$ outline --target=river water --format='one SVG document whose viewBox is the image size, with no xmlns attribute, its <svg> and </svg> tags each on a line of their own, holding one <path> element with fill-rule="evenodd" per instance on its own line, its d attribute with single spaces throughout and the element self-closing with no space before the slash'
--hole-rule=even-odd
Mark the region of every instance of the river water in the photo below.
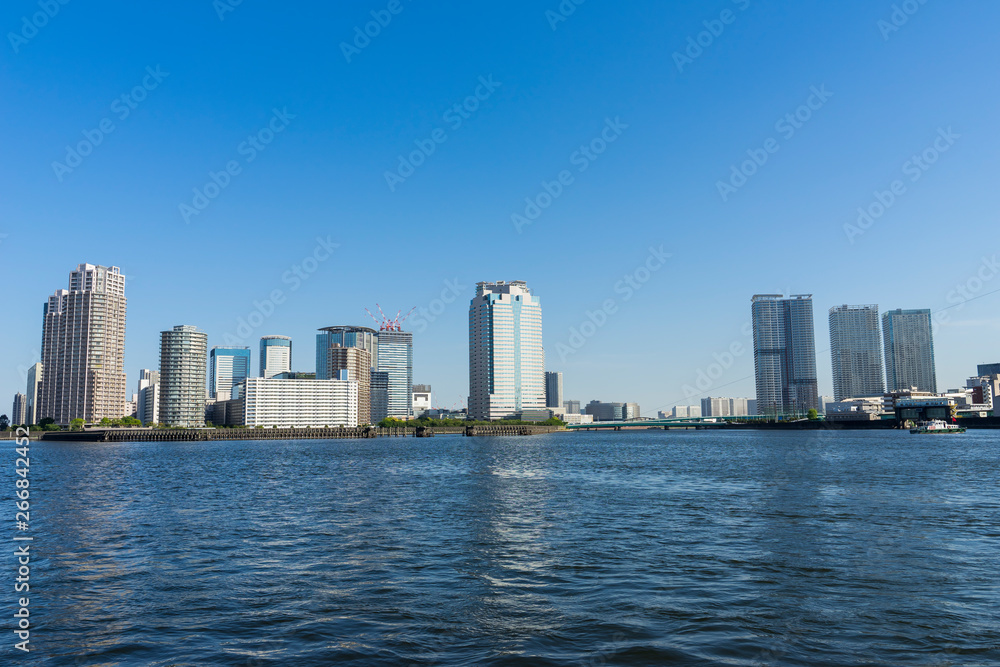
<svg viewBox="0 0 1000 667">
<path fill-rule="evenodd" d="M 562 433 L 531 437 L 173 443 L 31 443 L 31 654 L 14 651 L 11 631 L 0 664 L 111 665 L 1000 665 L 1000 432 L 978 431 L 952 437 L 880 432 L 647 431 L 618 433 Z M 1 492 L 13 526 L 14 447 L 10 443 Z M 12 581 L 17 569 L 9 547 L 2 566 Z M 2 602 L 8 620 L 15 609 L 12 584 Z"/>
</svg>

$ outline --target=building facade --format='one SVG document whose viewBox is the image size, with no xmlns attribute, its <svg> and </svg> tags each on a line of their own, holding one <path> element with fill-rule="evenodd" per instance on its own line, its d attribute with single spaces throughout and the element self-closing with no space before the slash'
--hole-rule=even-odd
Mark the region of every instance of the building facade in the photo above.
<svg viewBox="0 0 1000 667">
<path fill-rule="evenodd" d="M 250 376 L 251 368 L 251 351 L 249 347 L 229 347 L 217 346 L 212 348 L 210 352 L 209 375 L 209 397 L 219 401 L 231 400 L 233 388 L 241 383 Z"/>
<path fill-rule="evenodd" d="M 155 424 L 159 423 L 159 372 L 149 369 L 141 369 L 138 385 L 138 395 L 136 409 L 136 418 L 142 421 L 143 425 Z"/>
<path fill-rule="evenodd" d="M 903 310 L 899 309 L 884 313 L 882 318 L 886 377 L 889 392 L 905 391 L 914 388 L 922 392 L 937 393 L 937 387 L 931 315 L 930 309 Z"/>
<path fill-rule="evenodd" d="M 372 370 L 378 370 L 378 332 L 371 328 L 354 326 L 334 326 L 318 330 L 316 344 L 316 369 L 317 379 L 326 379 L 328 350 L 335 345 L 342 347 L 354 347 L 366 350 L 370 357 Z"/>
<path fill-rule="evenodd" d="M 551 408 L 563 408 L 563 374 L 560 372 L 546 372 L 545 379 L 546 407 Z"/>
<path fill-rule="evenodd" d="M 544 352 L 542 342 L 542 311 L 539 298 L 531 292 L 524 281 L 502 282 L 495 283 L 479 282 L 475 296 L 470 303 L 469 320 L 470 360 L 468 412 L 471 418 L 482 420 L 497 420 L 530 410 L 543 410 L 546 402 L 545 388 Z"/>
<path fill-rule="evenodd" d="M 288 336 L 263 336 L 260 341 L 259 376 L 265 378 L 271 378 L 277 375 L 291 371 L 292 357 L 292 340 Z"/>
<path fill-rule="evenodd" d="M 698 416 L 711 417 L 742 416 L 748 416 L 756 413 L 752 408 L 753 400 L 745 398 L 718 398 L 708 397 L 702 399 L 699 414 L 688 414 L 683 416 L 692 417 Z"/>
<path fill-rule="evenodd" d="M 802 414 L 811 409 L 818 409 L 818 393 L 812 295 L 793 295 L 787 298 L 782 295 L 755 295 L 752 299 L 752 313 L 756 390 L 756 412 L 761 415 Z"/>
<path fill-rule="evenodd" d="M 207 335 L 193 326 L 179 325 L 161 333 L 159 399 L 159 422 L 168 426 L 205 427 Z"/>
<path fill-rule="evenodd" d="M 10 420 L 10 425 L 23 425 L 29 423 L 27 419 L 27 394 L 15 393 Z"/>
<path fill-rule="evenodd" d="M 370 393 L 371 397 L 370 401 L 371 419 L 371 424 L 378 424 L 383 420 L 390 416 L 389 411 L 389 372 L 370 370 Z"/>
<path fill-rule="evenodd" d="M 412 387 L 412 402 L 414 415 L 418 417 L 428 410 L 432 409 L 432 389 L 431 385 L 425 385 L 419 384 Z"/>
<path fill-rule="evenodd" d="M 569 400 L 563 402 L 563 406 L 567 414 L 582 414 L 581 402 L 577 400 Z"/>
<path fill-rule="evenodd" d="M 68 425 L 73 419 L 81 418 L 88 422 L 120 418 L 124 410 L 126 383 L 124 355 L 126 308 L 125 279 L 118 268 L 81 263 L 70 275 L 68 289 L 57 290 L 47 301 L 43 309 L 43 327 L 41 361 L 45 366 L 38 398 L 37 420 L 50 416 L 57 424 Z"/>
<path fill-rule="evenodd" d="M 585 414 L 592 416 L 594 421 L 621 421 L 633 419 L 638 419 L 641 415 L 640 406 L 635 403 L 619 403 L 615 402 L 609 403 L 593 400 L 585 407 Z"/>
<path fill-rule="evenodd" d="M 695 418 L 702 417 L 702 410 L 701 406 L 673 406 L 671 413 L 671 417 L 676 418 Z"/>
<path fill-rule="evenodd" d="M 879 310 L 877 305 L 860 305 L 856 306 L 842 305 L 829 309 L 830 342 L 835 402 L 843 401 L 849 398 L 880 396 L 885 393 L 885 383 L 882 363 L 883 359 L 882 340 L 880 329 Z"/>
<path fill-rule="evenodd" d="M 37 410 L 43 372 L 43 363 L 37 362 L 27 370 L 26 393 L 27 400 L 26 423 L 31 424 L 37 424 L 39 420 Z"/>
<path fill-rule="evenodd" d="M 1000 375 L 1000 363 L 996 363 L 992 364 L 982 364 L 977 366 L 977 376 L 982 377 L 996 375 Z"/>
<path fill-rule="evenodd" d="M 235 390 L 239 397 L 227 402 L 225 409 L 227 422 L 233 425 L 291 428 L 355 427 L 359 425 L 357 412 L 358 402 L 358 385 L 357 381 L 287 379 L 250 377 Z"/>
<path fill-rule="evenodd" d="M 413 332 L 380 330 L 377 335 L 378 359 L 376 365 L 378 371 L 386 373 L 388 381 L 388 397 L 387 416 L 402 419 L 412 419 L 414 411 L 412 400 L 413 372 Z"/>
<path fill-rule="evenodd" d="M 335 344 L 327 349 L 327 359 L 325 365 L 325 378 L 354 381 L 358 384 L 357 393 L 357 425 L 372 424 L 371 403 L 371 381 L 372 371 L 370 354 L 366 349 L 359 347 L 345 347 Z"/>
</svg>

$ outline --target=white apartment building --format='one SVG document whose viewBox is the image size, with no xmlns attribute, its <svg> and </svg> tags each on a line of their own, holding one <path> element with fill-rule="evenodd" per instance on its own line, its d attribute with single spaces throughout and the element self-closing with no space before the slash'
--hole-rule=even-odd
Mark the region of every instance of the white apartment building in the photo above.
<svg viewBox="0 0 1000 667">
<path fill-rule="evenodd" d="M 141 369 L 138 385 L 138 397 L 136 409 L 136 417 L 146 425 L 159 423 L 159 372 L 148 369 Z"/>
<path fill-rule="evenodd" d="M 45 369 L 39 390 L 36 420 L 51 417 L 57 424 L 68 425 L 73 419 L 81 418 L 88 422 L 96 422 L 104 418 L 116 419 L 121 417 L 125 408 L 126 377 L 124 370 L 125 321 L 126 317 L 125 279 L 118 267 L 107 267 L 81 263 L 69 276 L 69 289 L 60 289 L 47 299 L 43 312 L 43 329 L 41 359 Z"/>
<path fill-rule="evenodd" d="M 358 427 L 358 382 L 354 380 L 281 379 L 252 377 L 236 388 L 239 398 L 233 401 L 236 405 L 234 422 L 241 425 L 271 427 Z"/>
<path fill-rule="evenodd" d="M 159 399 L 159 421 L 169 426 L 205 427 L 207 343 L 207 334 L 190 325 L 179 325 L 161 333 Z"/>
</svg>

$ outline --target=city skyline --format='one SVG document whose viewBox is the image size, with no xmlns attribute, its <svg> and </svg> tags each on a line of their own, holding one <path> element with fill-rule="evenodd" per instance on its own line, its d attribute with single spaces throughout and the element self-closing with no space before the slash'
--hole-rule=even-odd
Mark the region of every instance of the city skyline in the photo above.
<svg viewBox="0 0 1000 667">
<path fill-rule="evenodd" d="M 404 332 L 397 326 L 390 330 L 384 329 L 379 332 L 363 326 L 338 326 L 322 328 L 317 336 L 317 360 L 331 342 L 335 345 L 347 341 L 350 347 L 357 345 L 375 352 L 369 358 L 378 358 L 379 337 L 396 336 L 401 344 L 399 352 L 392 355 L 396 360 L 381 371 L 387 371 L 391 365 L 394 377 L 392 383 L 395 388 L 390 391 L 390 373 L 384 372 L 376 373 L 377 362 L 373 362 L 371 377 L 367 379 L 368 388 L 362 388 L 362 392 L 370 395 L 371 416 L 380 415 L 404 418 L 412 416 L 413 356 L 413 332 Z M 867 306 L 837 306 L 830 308 L 830 323 L 832 366 L 834 377 L 834 393 L 836 397 L 837 381 L 836 357 L 834 344 L 847 345 L 851 336 L 865 338 L 864 344 L 868 347 L 872 347 L 874 342 L 867 340 L 873 332 L 878 333 L 878 326 L 873 326 L 867 314 L 874 313 L 873 317 L 878 318 L 878 305 Z M 239 350 L 243 365 L 235 373 L 231 363 L 227 364 L 223 373 L 225 380 L 232 382 L 232 387 L 239 383 L 235 375 L 248 374 L 252 362 L 249 346 L 214 346 L 207 358 L 206 379 L 206 397 L 215 399 L 218 390 L 215 386 L 218 360 L 216 358 L 217 350 L 223 354 L 230 355 Z M 890 321 L 890 317 L 920 317 L 926 330 L 916 337 L 929 342 L 927 354 L 929 362 L 923 362 L 929 370 L 920 371 L 928 375 L 931 382 L 936 382 L 935 355 L 932 330 L 934 320 L 932 311 L 927 309 L 895 310 L 882 314 L 883 323 Z M 292 339 L 287 336 L 268 335 L 260 337 L 261 366 L 260 373 L 264 373 L 263 363 L 265 354 L 270 356 L 269 343 L 280 344 L 286 352 L 277 358 L 283 373 L 287 374 L 291 371 L 290 364 Z M 86 279 L 88 287 L 93 278 L 85 279 L 80 276 L 93 275 L 110 276 L 111 280 L 116 280 L 118 275 L 118 267 L 107 267 L 83 263 L 71 274 L 71 286 L 80 284 Z M 775 295 L 758 295 L 754 297 L 755 310 L 759 301 L 787 302 L 806 298 L 810 303 L 808 315 L 811 321 L 811 297 Z M 561 394 L 562 372 L 546 371 L 543 374 L 542 404 L 547 403 L 550 389 L 550 380 L 557 377 Z M 892 328 L 882 325 L 886 348 L 884 357 L 886 376 L 890 374 L 891 360 L 900 355 L 890 356 Z M 64 302 L 70 293 L 65 290 L 57 290 L 55 297 L 50 297 L 45 307 L 45 313 L 56 304 Z M 144 405 L 142 395 L 143 381 L 148 379 L 148 369 L 142 369 L 139 374 L 139 392 L 134 395 L 139 401 L 140 410 Z M 43 377 L 42 364 L 38 363 L 28 370 L 27 392 L 31 390 L 31 374 L 37 372 L 38 376 Z M 913 386 L 926 390 L 937 390 L 937 386 L 917 381 Z M 859 393 L 844 393 L 842 398 L 853 398 L 865 395 L 877 395 L 873 393 L 863 391 Z M 672 406 L 646 408 L 651 415 L 665 409 L 669 410 Z M 321 367 L 317 368 L 317 377 L 323 377 L 323 373 L 327 372 L 328 364 L 324 363 Z M 913 355 L 903 354 L 901 358 L 906 359 L 907 366 L 921 366 L 908 359 Z M 916 349 L 920 341 L 912 342 L 905 339 L 901 341 Z M 120 295 L 124 301 L 122 286 L 114 282 Z M 26 398 L 26 410 L 31 408 L 30 393 Z M 814 366 L 821 366 L 822 362 L 817 353 Z M 46 337 L 45 330 L 47 318 L 43 318 L 43 341 Z M 119 350 L 124 344 L 124 338 L 115 342 Z M 977 364 L 977 368 L 996 366 L 994 364 Z M 524 285 L 524 281 L 512 281 L 509 285 Z M 898 328 L 911 333 L 912 326 Z M 864 353 L 869 356 L 873 354 L 872 350 L 865 348 Z M 961 383 L 949 388 L 958 388 L 964 386 L 964 379 Z M 874 345 L 881 347 L 881 335 Z M 150 414 L 150 407 L 144 407 L 145 414 Z M 127 392 L 122 395 L 126 399 L 132 395 Z M 822 411 L 822 405 L 817 401 L 816 406 Z M 377 395 L 380 387 L 384 397 Z M 878 379 L 871 379 L 870 383 L 877 383 Z M 890 391 L 889 383 L 882 382 Z M 375 405 L 379 400 L 385 405 Z M 970 370 L 965 377 L 973 375 Z M 817 400 L 822 392 L 817 391 Z M 497 285 L 508 285 L 502 281 Z M 210 335 L 206 334 L 207 340 L 211 340 Z M 480 283 L 480 285 L 490 285 L 490 283 Z M 844 331 L 837 333 L 838 327 Z M 42 386 L 40 381 L 38 385 L 40 391 Z M 815 351 L 815 342 L 811 346 Z M 388 407 L 393 402 L 393 409 Z M 390 393 L 393 397 L 390 402 Z M 783 317 L 787 318 L 787 312 Z"/>
</svg>

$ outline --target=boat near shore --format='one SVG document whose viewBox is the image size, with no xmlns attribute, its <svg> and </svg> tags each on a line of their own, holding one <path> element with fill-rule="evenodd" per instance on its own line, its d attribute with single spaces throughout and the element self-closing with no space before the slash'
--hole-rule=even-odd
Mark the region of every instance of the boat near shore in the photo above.
<svg viewBox="0 0 1000 667">
<path fill-rule="evenodd" d="M 954 424 L 950 424 L 942 420 L 933 420 L 922 422 L 910 429 L 910 434 L 946 434 L 965 433 L 967 429 L 963 426 L 959 426 Z"/>
</svg>

